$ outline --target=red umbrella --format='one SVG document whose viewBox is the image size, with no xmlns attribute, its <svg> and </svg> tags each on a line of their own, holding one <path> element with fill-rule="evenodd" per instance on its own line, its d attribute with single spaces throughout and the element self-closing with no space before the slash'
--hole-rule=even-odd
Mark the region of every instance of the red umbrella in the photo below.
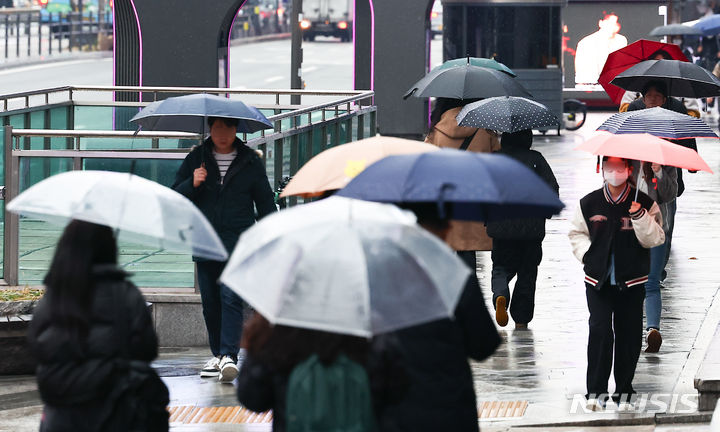
<svg viewBox="0 0 720 432">
<path fill-rule="evenodd" d="M 620 103 L 625 90 L 610 83 L 617 75 L 634 65 L 649 59 L 656 53 L 661 50 L 670 55 L 670 59 L 688 62 L 688 60 L 677 45 L 641 39 L 625 47 L 610 53 L 606 61 L 598 81 L 603 87 L 612 100 L 616 103 Z"/>
<path fill-rule="evenodd" d="M 646 133 L 638 134 L 615 135 L 607 133 L 600 133 L 574 149 L 583 150 L 598 155 L 617 157 L 661 164 L 691 170 L 701 170 L 713 173 L 705 161 L 693 150 Z"/>
</svg>

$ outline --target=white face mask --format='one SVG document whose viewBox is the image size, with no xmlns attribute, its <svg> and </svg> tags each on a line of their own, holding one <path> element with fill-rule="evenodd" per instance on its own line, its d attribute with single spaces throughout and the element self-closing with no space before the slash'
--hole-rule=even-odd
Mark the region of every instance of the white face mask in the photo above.
<svg viewBox="0 0 720 432">
<path fill-rule="evenodd" d="M 621 185 L 627 180 L 628 176 L 628 170 L 626 169 L 622 171 L 611 171 L 603 170 L 603 176 L 606 181 L 611 185 L 616 187 Z"/>
</svg>

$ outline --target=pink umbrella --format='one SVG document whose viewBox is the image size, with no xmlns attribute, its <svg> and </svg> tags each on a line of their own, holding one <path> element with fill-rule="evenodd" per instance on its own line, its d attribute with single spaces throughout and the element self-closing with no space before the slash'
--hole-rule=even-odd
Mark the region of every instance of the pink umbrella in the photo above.
<svg viewBox="0 0 720 432">
<path fill-rule="evenodd" d="M 596 135 L 574 149 L 581 150 L 597 155 L 610 156 L 647 162 L 651 162 L 691 170 L 700 170 L 714 173 L 704 160 L 693 150 L 646 133 L 640 134 L 633 134 L 615 135 L 606 133 Z"/>
</svg>

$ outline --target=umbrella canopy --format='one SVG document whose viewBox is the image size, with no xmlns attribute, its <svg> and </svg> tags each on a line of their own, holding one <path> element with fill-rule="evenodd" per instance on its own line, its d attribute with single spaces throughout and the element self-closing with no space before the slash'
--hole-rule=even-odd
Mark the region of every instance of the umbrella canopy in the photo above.
<svg viewBox="0 0 720 432">
<path fill-rule="evenodd" d="M 347 185 L 354 177 L 371 164 L 389 155 L 429 152 L 440 149 L 433 145 L 411 140 L 391 137 L 376 136 L 367 139 L 345 144 L 325 150 L 308 161 L 295 175 L 283 190 L 281 197 L 297 195 L 306 198 L 319 196 L 327 191 L 341 189 Z"/>
<path fill-rule="evenodd" d="M 702 170 L 712 173 L 712 171 L 704 160 L 693 150 L 646 133 L 639 134 L 616 135 L 605 133 L 601 133 L 581 144 L 575 149 L 586 151 L 596 155 L 610 156 L 647 162 L 651 162 L 691 170 Z"/>
<path fill-rule="evenodd" d="M 503 132 L 514 132 L 551 126 L 555 127 L 559 125 L 559 120 L 545 105 L 525 98 L 505 96 L 490 98 L 466 105 L 457 116 L 458 126 L 488 129 Z"/>
<path fill-rule="evenodd" d="M 648 34 L 651 36 L 658 36 L 691 35 L 696 35 L 698 36 L 703 35 L 702 31 L 694 27 L 682 24 L 670 24 L 656 27 Z"/>
<path fill-rule="evenodd" d="M 720 81 L 712 73 L 697 65 L 688 62 L 673 60 L 647 60 L 631 67 L 616 76 L 610 83 L 624 89 L 634 91 L 642 91 L 645 85 L 651 81 L 661 81 L 666 83 L 669 96 L 695 98 L 720 96 Z"/>
<path fill-rule="evenodd" d="M 373 164 L 360 174 L 336 195 L 379 202 L 400 203 L 420 203 L 425 202 L 438 203 L 440 208 L 445 203 L 450 204 L 453 219 L 461 220 L 490 221 L 516 217 L 548 217 L 559 212 L 564 206 L 556 194 L 542 179 L 523 164 L 507 156 L 495 154 L 484 154 L 448 149 L 435 152 L 411 155 L 390 156 Z"/>
<path fill-rule="evenodd" d="M 130 121 L 146 130 L 180 131 L 198 133 L 205 133 L 210 130 L 207 121 L 207 117 L 219 117 L 239 119 L 237 131 L 243 133 L 250 133 L 274 127 L 272 123 L 255 107 L 249 106 L 240 101 L 209 94 L 194 94 L 185 96 L 173 97 L 152 103 L 135 115 Z"/>
<path fill-rule="evenodd" d="M 227 260 L 227 252 L 213 228 L 197 207 L 189 200 L 171 189 L 154 182 L 132 174 L 102 171 L 73 171 L 55 175 L 36 184 L 19 195 L 8 204 L 7 209 L 11 212 L 61 225 L 72 219 L 76 219 L 108 226 L 117 230 L 120 239 L 136 242 L 157 248 L 193 254 L 198 257 L 221 261 Z"/>
<path fill-rule="evenodd" d="M 695 23 L 693 27 L 701 31 L 703 35 L 708 36 L 714 36 L 720 34 L 720 14 L 714 14 L 702 18 Z"/>
<path fill-rule="evenodd" d="M 687 62 L 688 60 L 677 45 L 641 39 L 625 47 L 611 53 L 608 57 L 598 80 L 612 100 L 619 104 L 626 90 L 610 83 L 618 74 L 639 63 L 649 59 L 659 51 L 665 51 L 672 59 Z"/>
<path fill-rule="evenodd" d="M 516 80 L 506 73 L 491 69 L 466 64 L 462 66 L 449 67 L 444 69 L 436 68 L 416 83 L 412 87 L 403 97 L 407 98 L 411 96 L 420 97 L 440 97 L 456 99 L 467 99 L 484 98 L 507 95 L 512 96 L 531 97 L 530 93 Z"/>
<path fill-rule="evenodd" d="M 610 132 L 614 134 L 630 134 L 647 133 L 664 139 L 682 139 L 706 137 L 713 138 L 719 138 L 703 120 L 659 107 L 615 114 L 599 126 L 597 130 Z"/>
<path fill-rule="evenodd" d="M 393 206 L 334 197 L 292 208 L 266 217 L 243 234 L 220 279 L 272 323 L 365 337 L 452 316 L 470 271 L 447 245 L 415 224 L 414 216 Z"/>
<path fill-rule="evenodd" d="M 497 70 L 508 74 L 514 77 L 517 75 L 512 70 L 505 65 L 493 59 L 473 57 L 467 57 L 465 58 L 461 58 L 449 60 L 434 69 L 435 70 L 445 69 L 457 66 L 463 66 L 469 64 L 473 66 L 482 67 Z"/>
</svg>

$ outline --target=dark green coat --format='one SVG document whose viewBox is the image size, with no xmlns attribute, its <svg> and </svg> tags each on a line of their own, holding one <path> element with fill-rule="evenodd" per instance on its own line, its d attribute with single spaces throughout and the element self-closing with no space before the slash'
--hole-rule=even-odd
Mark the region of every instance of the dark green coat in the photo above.
<svg viewBox="0 0 720 432">
<path fill-rule="evenodd" d="M 199 208 L 209 221 L 219 236 L 229 254 L 231 254 L 241 233 L 254 224 L 257 220 L 277 210 L 274 201 L 274 195 L 268 181 L 263 162 L 257 153 L 236 138 L 235 144 L 237 155 L 228 169 L 223 182 L 220 184 L 220 172 L 212 152 L 214 145 L 209 137 L 202 145 L 195 148 L 186 157 L 178 171 L 172 188 L 188 198 Z M 207 171 L 207 180 L 196 189 L 193 185 L 193 172 L 204 163 Z"/>
</svg>

